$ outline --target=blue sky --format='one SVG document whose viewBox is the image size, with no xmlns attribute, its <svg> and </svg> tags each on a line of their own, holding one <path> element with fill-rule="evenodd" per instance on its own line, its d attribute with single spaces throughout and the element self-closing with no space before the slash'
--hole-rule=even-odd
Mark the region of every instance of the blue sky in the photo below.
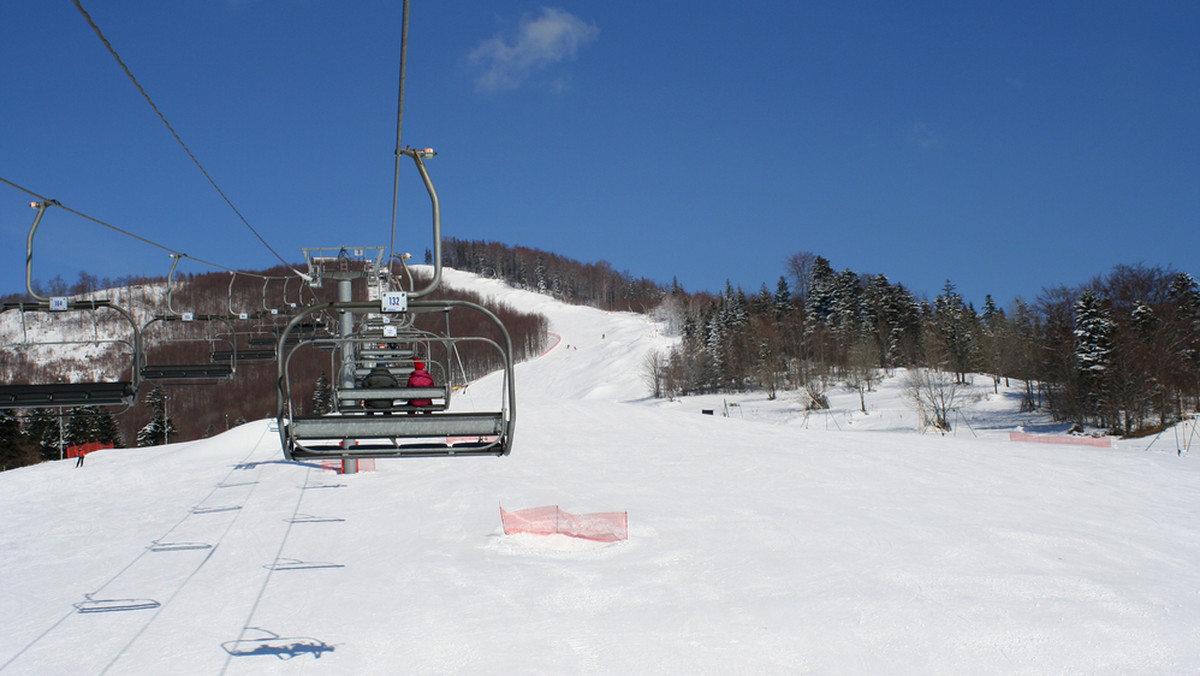
<svg viewBox="0 0 1200 676">
<path fill-rule="evenodd" d="M 1200 276 L 1200 4 L 1193 2 L 625 2 L 492 3 L 412 0 L 403 143 L 438 150 L 428 166 L 442 201 L 444 235 L 534 247 L 696 290 L 720 290 L 728 280 L 750 292 L 776 284 L 789 254 L 807 250 L 828 258 L 835 268 L 882 274 L 932 298 L 949 278 L 969 301 L 1034 299 L 1043 287 L 1079 284 L 1120 264 L 1160 265 Z M 288 261 L 301 261 L 301 247 L 387 245 L 390 235 L 401 5 L 400 1 L 218 0 L 184 3 L 142 0 L 80 0 L 190 149 L 246 218 Z M 0 176 L 96 218 L 193 256 L 233 268 L 264 268 L 277 262 L 212 188 L 135 89 L 70 0 L 6 4 L 0 12 Z M 34 272 L 38 278 L 168 273 L 170 256 L 54 209 L 39 230 Z M 23 192 L 0 184 L 0 291 L 23 290 L 23 245 L 34 214 Z M 416 171 L 405 160 L 397 248 L 421 255 L 429 245 L 429 207 Z"/>
</svg>

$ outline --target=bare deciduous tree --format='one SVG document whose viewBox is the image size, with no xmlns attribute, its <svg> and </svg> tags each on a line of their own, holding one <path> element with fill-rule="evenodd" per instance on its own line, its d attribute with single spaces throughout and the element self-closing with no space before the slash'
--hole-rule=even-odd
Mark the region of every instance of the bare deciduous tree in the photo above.
<svg viewBox="0 0 1200 676">
<path fill-rule="evenodd" d="M 939 368 L 914 368 L 909 370 L 904 382 L 904 396 L 914 405 L 924 425 L 931 426 L 943 432 L 952 431 L 951 414 L 974 403 L 978 398 L 957 376 Z"/>
<path fill-rule="evenodd" d="M 877 346 L 870 338 L 857 341 L 850 347 L 847 353 L 847 362 L 841 373 L 843 385 L 848 389 L 857 392 L 860 398 L 860 408 L 863 413 L 868 413 L 865 404 L 865 392 L 870 390 L 879 379 L 879 372 L 877 368 L 879 361 L 879 351 Z"/>
</svg>

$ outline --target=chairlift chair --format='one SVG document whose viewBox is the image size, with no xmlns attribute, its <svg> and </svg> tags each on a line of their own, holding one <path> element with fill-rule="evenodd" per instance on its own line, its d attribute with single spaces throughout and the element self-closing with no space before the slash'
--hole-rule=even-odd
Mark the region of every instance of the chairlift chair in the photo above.
<svg viewBox="0 0 1200 676">
<path fill-rule="evenodd" d="M 6 302 L 0 310 L 0 314 L 12 310 L 20 312 L 23 334 L 18 349 L 34 346 L 101 344 L 122 345 L 129 350 L 129 380 L 119 377 L 78 382 L 6 383 L 0 385 L 0 409 L 35 408 L 62 408 L 80 406 L 121 406 L 127 409 L 133 406 L 139 384 L 138 359 L 141 352 L 141 336 L 137 325 L 130 312 L 107 300 L 72 301 L 65 297 L 45 297 L 38 294 L 33 283 L 34 242 L 36 233 L 47 210 L 61 204 L 54 200 L 43 200 L 30 203 L 37 211 L 27 236 L 25 273 L 27 291 L 35 300 L 31 302 Z M 48 313 L 58 321 L 64 316 L 76 312 L 82 312 L 90 315 L 93 321 L 93 335 L 89 341 L 78 336 L 59 339 L 44 337 L 39 340 L 30 340 L 24 331 L 26 313 Z M 101 337 L 98 329 L 100 310 L 116 312 L 129 327 L 129 335 L 125 338 Z"/>
<path fill-rule="evenodd" d="M 137 362 L 140 351 L 140 334 L 136 324 L 129 312 L 106 300 L 76 301 L 55 297 L 45 301 L 5 303 L 0 312 L 16 311 L 21 313 L 23 331 L 26 327 L 25 313 L 46 313 L 57 319 L 67 314 L 80 312 L 92 315 L 95 330 L 90 338 L 75 337 L 51 338 L 45 335 L 31 341 L 27 333 L 22 336 L 22 341 L 11 348 L 22 349 L 55 346 L 99 345 L 104 344 L 120 346 L 128 351 L 129 366 L 121 374 L 129 373 L 128 379 L 120 377 L 79 382 L 0 383 L 0 409 L 48 408 L 64 408 L 82 406 L 121 406 L 127 409 L 134 404 L 139 380 Z M 101 336 L 97 327 L 98 313 L 103 310 L 115 312 L 129 327 L 128 337 Z"/>
<path fill-rule="evenodd" d="M 326 278 L 338 280 L 338 300 L 298 311 L 278 340 L 277 425 L 286 459 L 333 458 L 347 459 L 403 457 L 509 455 L 515 427 L 516 404 L 511 337 L 496 315 L 480 305 L 465 301 L 428 299 L 440 283 L 442 268 L 440 202 L 423 161 L 436 155 L 431 149 L 398 148 L 397 155 L 412 158 L 431 199 L 433 276 L 423 288 L 404 292 L 383 290 L 391 285 L 391 260 L 382 260 L 383 247 L 305 249 L 311 286 L 316 287 Z M 439 366 L 444 378 L 436 388 L 360 389 L 357 371 L 371 358 L 371 341 L 404 349 L 425 348 L 424 356 Z M 453 387 L 451 361 L 461 343 L 481 343 L 496 351 L 502 366 L 503 383 L 496 400 L 471 411 L 449 404 Z M 333 389 L 334 412 L 323 415 L 303 415 L 296 399 L 300 389 L 292 378 L 291 360 L 305 346 L 330 348 L 337 376 Z M 452 336 L 450 314 L 458 312 L 477 313 L 496 326 L 498 340 L 480 336 Z M 292 332 L 320 311 L 339 316 L 336 336 L 304 338 L 288 346 Z M 351 280 L 374 274 L 376 300 L 353 301 Z M 440 331 L 416 330 L 416 314 L 444 313 L 447 327 Z M 357 410 L 353 402 L 375 399 L 391 403 L 377 410 Z M 415 399 L 433 399 L 440 404 L 414 411 L 406 402 Z M 389 322 L 396 329 L 394 337 L 387 328 Z M 397 354 L 398 360 L 402 365 L 406 355 Z M 355 330 L 355 319 L 364 319 Z"/>
<path fill-rule="evenodd" d="M 369 389 L 359 386 L 361 379 L 348 379 L 333 383 L 334 412 L 327 415 L 302 415 L 296 401 L 299 388 L 292 382 L 290 361 L 298 346 L 322 342 L 332 345 L 334 353 L 353 352 L 363 359 L 355 368 L 370 358 L 381 356 L 358 346 L 370 343 L 364 336 L 333 336 L 306 340 L 289 349 L 284 344 L 288 331 L 281 336 L 277 420 L 284 452 L 289 460 L 315 458 L 371 458 L 488 455 L 500 456 L 509 454 L 515 422 L 515 389 L 512 378 L 512 350 L 510 337 L 495 315 L 478 305 L 463 301 L 412 301 L 408 312 L 475 311 L 489 318 L 500 329 L 501 342 L 475 336 L 423 335 L 427 344 L 440 346 L 446 357 L 425 356 L 446 376 L 436 387 Z M 497 351 L 505 366 L 500 400 L 482 410 L 450 410 L 449 403 L 453 386 L 449 358 L 463 341 L 481 341 Z M 359 314 L 379 312 L 379 304 L 368 301 L 343 301 L 328 304 L 328 309 Z M 403 348 L 390 353 L 399 358 L 399 373 L 410 370 L 412 357 L 403 355 Z M 374 409 L 358 404 L 372 399 L 391 402 L 386 407 Z M 431 399 L 435 406 L 413 407 L 406 402 L 417 399 Z M 303 321 L 303 313 L 293 321 Z"/>
<path fill-rule="evenodd" d="M 230 316 L 182 313 L 156 316 L 144 325 L 142 331 L 144 348 L 142 352 L 139 373 L 142 379 L 160 385 L 196 385 L 213 384 L 231 380 L 236 372 L 236 347 L 229 337 L 233 332 Z M 155 344 L 194 346 L 192 358 L 187 361 L 151 361 L 151 341 L 144 337 L 159 329 L 164 334 Z M 229 328 L 224 338 L 213 331 L 215 323 L 223 323 Z M 187 335 L 195 332 L 197 327 L 203 327 L 204 335 Z M 208 362 L 197 357 L 202 354 L 208 356 Z M 222 353 L 228 357 L 223 360 L 215 359 Z"/>
</svg>

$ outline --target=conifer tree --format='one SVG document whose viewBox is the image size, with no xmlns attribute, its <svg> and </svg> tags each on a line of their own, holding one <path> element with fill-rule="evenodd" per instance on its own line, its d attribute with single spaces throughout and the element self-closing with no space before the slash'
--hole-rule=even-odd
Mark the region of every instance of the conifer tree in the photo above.
<svg viewBox="0 0 1200 676">
<path fill-rule="evenodd" d="M 19 421 L 6 410 L 0 410 L 0 471 L 34 464 L 40 461 L 39 454 L 27 437 L 21 431 Z"/>
<path fill-rule="evenodd" d="M 934 312 L 935 327 L 950 368 L 955 374 L 960 383 L 966 383 L 966 375 L 970 370 L 977 348 L 976 341 L 977 319 L 974 311 L 955 290 L 955 287 L 948 279 L 942 293 L 935 299 Z"/>
<path fill-rule="evenodd" d="M 790 290 L 785 276 L 781 275 L 777 283 L 773 301 L 775 317 L 776 322 L 781 321 L 793 310 Z"/>
<path fill-rule="evenodd" d="M 1116 326 L 1111 315 L 1103 306 L 1099 298 L 1090 290 L 1083 290 L 1075 306 L 1074 336 L 1075 340 L 1074 358 L 1079 385 L 1077 396 L 1083 415 L 1101 415 L 1100 407 L 1105 397 L 1113 356 L 1113 339 Z"/>
<path fill-rule="evenodd" d="M 60 446 L 61 437 L 60 432 L 60 417 L 57 411 L 50 409 L 40 408 L 33 410 L 25 425 L 25 435 L 31 442 L 43 460 L 59 460 L 63 452 Z"/>
<path fill-rule="evenodd" d="M 332 411 L 332 393 L 329 380 L 326 373 L 322 371 L 318 379 L 313 392 L 311 403 L 312 407 L 311 410 L 314 415 L 326 415 Z"/>
<path fill-rule="evenodd" d="M 138 432 L 137 443 L 139 447 L 151 446 L 169 443 L 176 430 L 172 420 L 167 413 L 167 406 L 168 396 L 162 388 L 157 387 L 146 396 L 146 404 L 151 408 L 151 420 Z"/>
</svg>

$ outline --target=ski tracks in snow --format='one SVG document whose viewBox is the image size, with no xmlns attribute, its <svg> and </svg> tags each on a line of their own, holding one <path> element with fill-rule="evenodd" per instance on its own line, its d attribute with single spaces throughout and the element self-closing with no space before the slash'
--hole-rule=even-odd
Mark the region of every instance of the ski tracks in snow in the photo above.
<svg viewBox="0 0 1200 676">
<path fill-rule="evenodd" d="M 61 617 L 0 666 L 0 674 L 66 673 L 81 674 L 116 674 L 139 670 L 129 661 L 154 655 L 159 668 L 146 669 L 144 673 L 216 673 L 223 655 L 217 640 L 209 644 L 208 659 L 180 655 L 180 651 L 199 644 L 195 641 L 180 641 L 178 637 L 216 631 L 209 617 L 200 627 L 191 603 L 210 604 L 212 595 L 233 593 L 227 604 L 232 611 L 238 607 L 240 580 L 256 577 L 244 569 L 245 540 L 259 540 L 263 529 L 255 524 L 267 517 L 278 499 L 259 490 L 264 471 L 289 471 L 302 477 L 309 469 L 271 461 L 279 454 L 278 440 L 264 421 L 261 434 L 242 459 L 202 499 L 167 530 L 131 556 L 127 564 L 65 611 Z M 222 641 L 237 636 L 247 615 L 243 612 L 222 637 Z M 158 645 L 159 649 L 144 650 L 145 644 Z M 278 519 L 282 532 L 290 524 Z"/>
</svg>

